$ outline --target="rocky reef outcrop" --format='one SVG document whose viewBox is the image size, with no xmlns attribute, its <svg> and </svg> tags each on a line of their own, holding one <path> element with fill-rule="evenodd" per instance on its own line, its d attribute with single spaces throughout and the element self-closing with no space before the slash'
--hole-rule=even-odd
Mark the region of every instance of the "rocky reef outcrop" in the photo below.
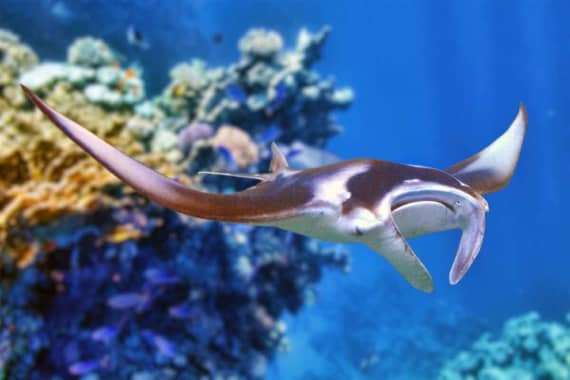
<svg viewBox="0 0 570 380">
<path fill-rule="evenodd" d="M 465 379 L 482 380 L 531 380 L 538 379 L 561 380 L 570 379 L 570 313 L 566 317 L 566 322 L 550 322 L 542 320 L 539 314 L 535 312 L 527 314 L 508 320 L 499 336 L 494 337 L 490 334 L 484 334 L 467 350 L 461 352 L 444 366 L 439 375 L 438 380 L 461 380 Z"/>
</svg>

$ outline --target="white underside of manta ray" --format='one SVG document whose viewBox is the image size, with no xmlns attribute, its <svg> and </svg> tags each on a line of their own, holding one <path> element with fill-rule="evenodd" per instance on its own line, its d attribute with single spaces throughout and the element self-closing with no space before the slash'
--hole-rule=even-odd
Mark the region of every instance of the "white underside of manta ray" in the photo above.
<svg viewBox="0 0 570 380">
<path fill-rule="evenodd" d="M 22 86 L 31 101 L 63 132 L 120 179 L 155 202 L 181 213 L 204 219 L 275 227 L 332 242 L 363 243 L 387 259 L 411 285 L 426 292 L 433 291 L 433 281 L 430 274 L 405 239 L 445 230 L 462 229 L 462 236 L 449 276 L 450 284 L 456 284 L 461 280 L 479 253 L 485 230 L 485 215 L 489 208 L 482 195 L 502 189 L 510 180 L 517 164 L 527 126 L 526 112 L 522 104 L 514 121 L 507 131 L 481 152 L 443 171 L 431 168 L 370 159 L 357 159 L 317 168 L 302 170 L 292 170 L 274 143 L 272 147 L 273 156 L 270 166 L 270 173 L 245 176 L 259 180 L 259 184 L 244 191 L 229 195 L 212 194 L 186 187 L 158 173 L 114 148 L 83 127 L 50 108 L 30 90 Z"/>
</svg>

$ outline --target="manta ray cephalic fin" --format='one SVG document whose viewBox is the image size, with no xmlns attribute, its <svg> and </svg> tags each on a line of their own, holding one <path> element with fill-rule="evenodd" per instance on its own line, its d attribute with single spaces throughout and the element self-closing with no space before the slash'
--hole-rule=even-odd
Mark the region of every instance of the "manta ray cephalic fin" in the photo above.
<svg viewBox="0 0 570 380">
<path fill-rule="evenodd" d="M 432 293 L 434 286 L 433 280 L 429 272 L 402 235 L 393 218 L 391 217 L 383 224 L 381 236 L 375 236 L 375 232 L 369 233 L 369 237 L 366 242 L 369 248 L 378 253 L 386 259 L 412 286 L 427 293 Z"/>
</svg>

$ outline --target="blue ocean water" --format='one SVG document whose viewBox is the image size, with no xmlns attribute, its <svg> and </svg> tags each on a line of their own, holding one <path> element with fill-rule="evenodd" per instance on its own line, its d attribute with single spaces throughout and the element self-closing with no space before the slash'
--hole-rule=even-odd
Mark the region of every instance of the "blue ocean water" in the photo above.
<svg viewBox="0 0 570 380">
<path fill-rule="evenodd" d="M 327 273 L 319 285 L 317 303 L 288 318 L 291 353 L 277 356 L 268 375 L 268 379 L 301 379 L 350 378 L 376 378 L 353 369 L 361 358 L 392 342 L 415 342 L 418 363 L 434 355 L 428 346 L 442 333 L 441 320 L 465 319 L 478 321 L 488 330 L 496 330 L 511 316 L 534 310 L 549 318 L 559 319 L 570 310 L 570 259 L 566 246 L 570 207 L 566 199 L 570 181 L 570 113 L 567 103 L 570 99 L 570 26 L 568 19 L 570 4 L 563 1 L 390 1 L 225 1 L 140 1 L 136 2 L 43 0 L 2 0 L 0 15 L 0 26 L 16 32 L 44 58 L 64 59 L 65 49 L 76 37 L 89 34 L 103 39 L 142 64 L 150 93 L 166 85 L 168 69 L 178 61 L 199 56 L 216 65 L 235 61 L 237 40 L 248 28 L 260 26 L 277 30 L 290 42 L 302 26 L 314 30 L 329 24 L 333 30 L 318 68 L 322 73 L 334 75 L 338 84 L 352 86 L 357 97 L 349 110 L 337 116 L 346 130 L 330 142 L 328 149 L 344 159 L 367 157 L 444 168 L 477 152 L 504 131 L 515 115 L 520 101 L 528 108 L 529 129 L 515 177 L 505 190 L 488 196 L 490 208 L 485 239 L 480 256 L 463 281 L 455 287 L 447 284 L 447 275 L 459 238 L 458 232 L 443 233 L 414 240 L 411 244 L 433 274 L 436 287 L 434 294 L 422 294 L 410 288 L 382 258 L 363 247 L 352 247 L 352 269 L 349 274 Z M 123 37 L 127 25 L 135 23 L 152 45 L 145 51 L 133 50 Z M 407 360 L 388 354 L 378 359 L 388 368 L 414 368 Z M 473 334 L 471 325 L 457 324 L 451 335 Z M 405 372 L 389 378 L 421 378 L 426 374 Z M 213 45 L 210 37 L 217 32 L 223 35 L 223 44 Z"/>
</svg>

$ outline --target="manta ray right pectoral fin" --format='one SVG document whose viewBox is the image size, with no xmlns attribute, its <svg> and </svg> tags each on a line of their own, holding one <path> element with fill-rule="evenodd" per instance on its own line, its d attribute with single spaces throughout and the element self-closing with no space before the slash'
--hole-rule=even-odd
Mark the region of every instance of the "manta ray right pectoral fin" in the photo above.
<svg viewBox="0 0 570 380">
<path fill-rule="evenodd" d="M 467 184 L 481 194 L 491 193 L 499 190 L 507 185 L 514 173 L 519 157 L 527 127 L 527 114 L 524 106 L 521 104 L 515 119 L 507 130 L 503 134 L 487 147 L 478 153 L 450 167 L 446 171 L 458 179 Z"/>
<path fill-rule="evenodd" d="M 380 236 L 374 236 L 376 232 L 370 231 L 367 241 L 369 248 L 380 254 L 414 287 L 425 292 L 432 292 L 434 287 L 433 280 L 429 272 L 411 248 L 403 236 L 392 218 L 389 219 L 383 227 Z"/>
</svg>

